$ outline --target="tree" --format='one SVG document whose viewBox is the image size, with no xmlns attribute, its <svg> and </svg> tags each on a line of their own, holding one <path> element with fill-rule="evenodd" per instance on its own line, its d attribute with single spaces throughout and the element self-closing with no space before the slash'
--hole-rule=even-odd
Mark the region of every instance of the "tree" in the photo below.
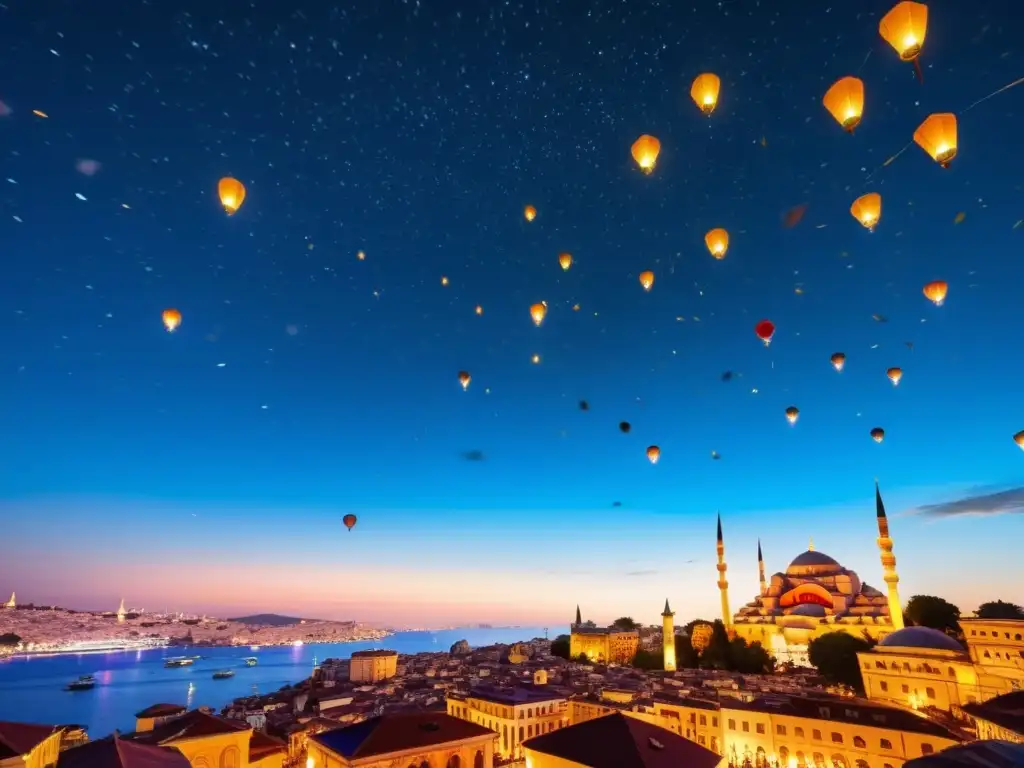
<svg viewBox="0 0 1024 768">
<path fill-rule="evenodd" d="M 833 631 L 813 639 L 808 646 L 809 661 L 828 682 L 848 686 L 859 692 L 863 692 L 863 683 L 857 653 L 869 650 L 874 645 L 872 641 L 839 631 Z"/>
<path fill-rule="evenodd" d="M 630 617 L 621 617 L 614 621 L 611 626 L 624 631 L 634 631 L 639 629 L 640 625 Z"/>
<path fill-rule="evenodd" d="M 1024 620 L 1024 609 L 1019 605 L 999 600 L 982 603 L 978 608 L 976 612 L 978 618 L 989 619 L 1009 619 Z"/>
<path fill-rule="evenodd" d="M 14 633 L 8 632 L 0 635 L 0 646 L 16 646 L 21 642 L 22 638 L 18 635 Z"/>
<path fill-rule="evenodd" d="M 644 649 L 638 649 L 632 661 L 632 666 L 639 669 L 648 670 L 659 670 L 664 668 L 664 662 L 663 653 L 643 650 Z"/>
<path fill-rule="evenodd" d="M 551 642 L 550 651 L 552 655 L 568 660 L 570 659 L 570 636 L 563 634 L 558 636 Z"/>
<path fill-rule="evenodd" d="M 692 646 L 689 637 L 684 635 L 677 635 L 675 639 L 676 663 L 678 668 L 685 668 L 694 669 L 699 667 L 699 656 Z"/>
<path fill-rule="evenodd" d="M 939 597 L 927 595 L 914 595 L 908 602 L 904 611 L 904 618 L 913 625 L 927 627 L 955 635 L 960 635 L 959 621 L 960 617 L 960 608 Z"/>
<path fill-rule="evenodd" d="M 729 648 L 729 670 L 745 674 L 766 674 L 773 672 L 775 664 L 774 660 L 768 651 L 757 641 L 750 643 L 738 637 L 731 640 Z"/>
<path fill-rule="evenodd" d="M 593 663 L 585 653 L 581 653 L 573 660 L 577 663 L 582 664 L 589 665 Z"/>
</svg>

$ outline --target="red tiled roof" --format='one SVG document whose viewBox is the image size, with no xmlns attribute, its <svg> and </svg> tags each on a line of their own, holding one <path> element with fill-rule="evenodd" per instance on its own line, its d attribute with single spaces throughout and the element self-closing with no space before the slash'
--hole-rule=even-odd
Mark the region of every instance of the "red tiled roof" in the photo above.
<svg viewBox="0 0 1024 768">
<path fill-rule="evenodd" d="M 187 758 L 177 750 L 172 748 L 158 747 L 124 740 L 116 736 L 111 736 L 67 750 L 59 755 L 57 768 L 189 768 L 190 764 Z"/>
<path fill-rule="evenodd" d="M 447 743 L 481 737 L 498 738 L 491 730 L 440 712 L 411 712 L 390 714 L 375 717 L 353 725 L 336 729 L 311 736 L 311 740 L 346 758 L 363 758 L 406 750 L 432 748 Z"/>
<path fill-rule="evenodd" d="M 157 745 L 171 744 L 180 740 L 228 733 L 251 729 L 248 723 L 207 714 L 198 710 L 192 710 L 181 716 L 157 726 L 153 730 L 125 734 L 123 738 L 138 742 Z"/>
<path fill-rule="evenodd" d="M 250 739 L 249 748 L 249 762 L 251 763 L 273 754 L 280 753 L 286 753 L 288 748 L 285 742 L 265 734 L 259 730 L 254 730 Z"/>
<path fill-rule="evenodd" d="M 166 703 L 157 703 L 135 714 L 135 718 L 153 718 L 164 717 L 186 712 L 186 707 L 182 705 Z"/>
<path fill-rule="evenodd" d="M 56 726 L 12 722 L 8 721 L 0 721 L 0 759 L 25 755 L 56 731 Z"/>
</svg>

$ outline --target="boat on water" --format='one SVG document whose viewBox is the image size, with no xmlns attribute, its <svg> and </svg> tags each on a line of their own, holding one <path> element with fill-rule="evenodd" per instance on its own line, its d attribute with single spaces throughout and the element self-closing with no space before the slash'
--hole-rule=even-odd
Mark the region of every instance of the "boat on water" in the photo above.
<svg viewBox="0 0 1024 768">
<path fill-rule="evenodd" d="M 93 675 L 83 675 L 66 686 L 65 690 L 70 691 L 90 690 L 96 685 L 96 681 Z"/>
<path fill-rule="evenodd" d="M 213 679 L 227 679 L 232 678 L 235 674 L 233 670 L 227 669 L 229 670 L 220 670 L 213 673 Z"/>
<path fill-rule="evenodd" d="M 245 657 L 243 660 L 248 667 L 256 666 L 259 660 L 255 657 Z"/>
<path fill-rule="evenodd" d="M 195 659 L 187 657 L 177 657 L 165 659 L 165 668 L 190 666 L 190 665 L 194 664 Z"/>
</svg>

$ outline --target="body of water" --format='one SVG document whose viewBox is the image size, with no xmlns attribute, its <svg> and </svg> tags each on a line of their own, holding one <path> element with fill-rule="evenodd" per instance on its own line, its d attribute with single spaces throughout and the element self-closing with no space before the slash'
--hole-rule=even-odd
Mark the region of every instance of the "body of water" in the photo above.
<svg viewBox="0 0 1024 768">
<path fill-rule="evenodd" d="M 378 641 L 265 647 L 253 652 L 246 646 L 223 648 L 165 648 L 42 657 L 19 657 L 0 663 L 0 720 L 48 724 L 77 724 L 86 726 L 92 739 L 103 737 L 117 728 L 123 732 L 134 730 L 134 714 L 155 703 L 173 703 L 195 707 L 205 705 L 219 709 L 234 699 L 257 692 L 265 694 L 310 677 L 315 659 L 347 658 L 355 651 L 382 647 L 408 654 L 432 651 L 447 651 L 454 642 L 465 638 L 473 648 L 544 637 L 544 628 L 528 628 L 460 629 L 437 631 L 401 632 Z M 97 684 L 92 690 L 73 692 L 63 690 L 68 683 L 87 673 L 95 676 Z M 190 667 L 164 668 L 166 658 L 185 655 L 202 657 Z M 223 680 L 211 679 L 214 671 L 232 668 L 235 677 Z M 247 668 L 242 658 L 257 656 L 259 665 Z"/>
</svg>

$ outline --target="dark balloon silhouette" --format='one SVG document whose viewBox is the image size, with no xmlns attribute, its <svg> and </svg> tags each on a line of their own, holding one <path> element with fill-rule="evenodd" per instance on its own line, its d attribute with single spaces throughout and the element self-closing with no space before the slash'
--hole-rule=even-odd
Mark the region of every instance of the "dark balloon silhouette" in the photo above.
<svg viewBox="0 0 1024 768">
<path fill-rule="evenodd" d="M 579 401 L 579 409 L 582 411 L 588 411 L 590 406 L 589 405 L 588 401 L 584 400 L 580 400 L 582 401 Z"/>
<path fill-rule="evenodd" d="M 481 450 L 476 449 L 467 451 L 462 454 L 462 457 L 468 461 L 477 462 L 486 460 L 485 454 Z"/>
<path fill-rule="evenodd" d="M 625 434 L 630 432 L 631 428 L 631 423 L 624 421 L 619 423 L 619 427 L 620 431 Z"/>
<path fill-rule="evenodd" d="M 734 374 L 731 370 L 727 370 L 721 374 L 721 381 L 726 382 L 731 381 L 734 375 Z"/>
<path fill-rule="evenodd" d="M 790 209 L 783 214 L 782 220 L 784 228 L 792 228 L 798 225 L 802 219 L 808 207 L 806 203 L 804 203 Z"/>
<path fill-rule="evenodd" d="M 614 501 L 612 504 L 613 507 L 620 507 L 622 506 L 622 502 L 620 501 Z"/>
</svg>

